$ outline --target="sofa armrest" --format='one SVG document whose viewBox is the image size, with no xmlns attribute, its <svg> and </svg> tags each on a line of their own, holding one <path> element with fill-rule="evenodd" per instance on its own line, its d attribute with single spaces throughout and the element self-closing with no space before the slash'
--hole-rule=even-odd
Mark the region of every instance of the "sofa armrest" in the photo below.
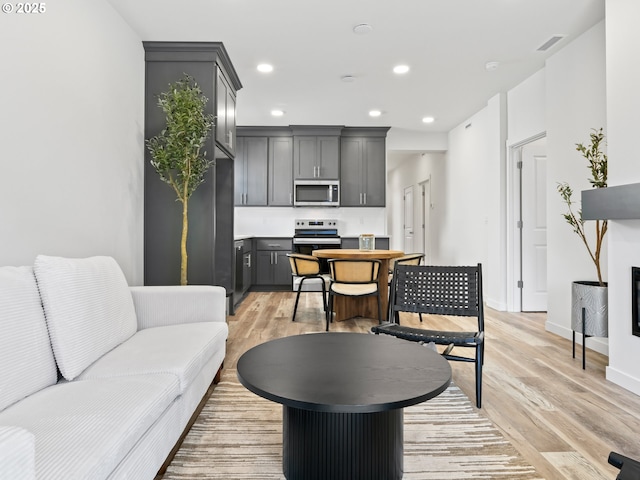
<svg viewBox="0 0 640 480">
<path fill-rule="evenodd" d="M 138 330 L 154 327 L 188 323 L 194 323 L 211 321 L 216 322 L 226 322 L 226 292 L 224 288 L 216 286 L 189 285 L 191 286 L 154 286 L 130 287 L 138 321 Z"/>
<path fill-rule="evenodd" d="M 8 426 L 0 426 L 0 477 L 15 480 L 35 480 L 36 476 L 35 463 L 35 438 L 32 433 L 20 427 Z"/>
</svg>

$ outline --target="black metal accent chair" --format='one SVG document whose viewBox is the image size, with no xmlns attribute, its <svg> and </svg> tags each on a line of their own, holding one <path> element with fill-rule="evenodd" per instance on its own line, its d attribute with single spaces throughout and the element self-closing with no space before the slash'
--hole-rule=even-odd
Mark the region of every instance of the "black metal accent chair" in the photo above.
<svg viewBox="0 0 640 480">
<path fill-rule="evenodd" d="M 328 306 L 326 314 L 326 331 L 329 331 L 329 324 L 333 318 L 333 300 L 335 296 L 358 297 L 377 296 L 378 320 L 382 319 L 381 310 L 380 291 L 378 285 L 378 277 L 380 273 L 381 261 L 374 259 L 329 259 L 328 264 L 330 269 L 331 279 L 328 294 Z"/>
<path fill-rule="evenodd" d="M 446 346 L 442 354 L 447 360 L 469 362 L 475 363 L 476 386 L 476 406 L 481 409 L 482 377 L 482 368 L 484 360 L 484 311 L 482 287 L 482 273 L 481 264 L 474 266 L 440 266 L 406 265 L 395 265 L 391 288 L 389 306 L 389 321 L 371 328 L 373 333 L 392 335 L 405 340 Z M 468 317 L 475 317 L 474 328 L 467 331 L 447 331 L 431 330 L 400 325 L 400 312 L 408 312 L 429 315 L 448 315 Z M 475 357 L 455 356 L 451 352 L 454 347 L 475 348 Z"/>
<path fill-rule="evenodd" d="M 314 279 L 320 280 L 322 291 L 323 310 L 326 316 L 327 306 L 327 289 L 326 285 L 330 280 L 328 275 L 321 273 L 319 258 L 313 256 L 295 253 L 287 253 L 290 262 L 292 274 L 301 277 L 301 279 L 298 285 L 297 293 L 292 318 L 294 322 L 299 301 L 300 295 L 304 281 Z"/>
<path fill-rule="evenodd" d="M 640 479 L 640 462 L 612 451 L 609 455 L 608 459 L 608 463 L 620 470 L 620 472 L 616 478 L 616 480 L 636 480 Z"/>
</svg>

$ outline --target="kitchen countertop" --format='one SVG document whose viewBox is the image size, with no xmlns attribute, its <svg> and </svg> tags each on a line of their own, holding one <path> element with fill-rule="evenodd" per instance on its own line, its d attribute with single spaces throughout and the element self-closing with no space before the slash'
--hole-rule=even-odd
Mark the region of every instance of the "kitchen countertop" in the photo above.
<svg viewBox="0 0 640 480">
<path fill-rule="evenodd" d="M 281 235 L 234 235 L 234 241 L 256 238 L 293 238 L 293 235 L 289 234 L 285 234 Z M 359 235 L 344 235 L 340 238 L 359 238 Z M 391 238 L 387 235 L 374 235 L 375 238 Z"/>
</svg>

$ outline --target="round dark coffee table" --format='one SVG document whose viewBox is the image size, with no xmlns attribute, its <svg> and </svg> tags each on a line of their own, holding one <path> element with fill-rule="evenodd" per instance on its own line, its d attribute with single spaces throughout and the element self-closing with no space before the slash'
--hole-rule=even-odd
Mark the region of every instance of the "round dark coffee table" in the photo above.
<svg viewBox="0 0 640 480">
<path fill-rule="evenodd" d="M 429 348 L 392 337 L 367 334 L 332 332 L 287 337 L 267 342 L 250 349 L 239 358 L 237 365 L 238 379 L 247 389 L 260 396 L 283 405 L 283 471 L 288 480 L 312 480 L 401 479 L 403 474 L 403 408 L 425 401 L 442 393 L 451 383 L 451 368 L 445 359 Z"/>
</svg>

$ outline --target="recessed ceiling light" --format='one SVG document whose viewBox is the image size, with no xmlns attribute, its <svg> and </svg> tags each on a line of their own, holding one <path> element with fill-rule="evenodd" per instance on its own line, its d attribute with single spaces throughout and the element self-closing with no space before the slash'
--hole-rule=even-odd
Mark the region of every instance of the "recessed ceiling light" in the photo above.
<svg viewBox="0 0 640 480">
<path fill-rule="evenodd" d="M 397 74 L 404 74 L 408 72 L 409 70 L 409 66 L 407 65 L 398 65 L 393 68 L 393 72 Z"/>
<path fill-rule="evenodd" d="M 372 117 L 378 117 L 383 113 L 379 110 L 371 110 L 370 112 L 369 110 L 369 115 Z"/>
<path fill-rule="evenodd" d="M 496 61 L 490 61 L 485 64 L 485 69 L 488 71 L 493 71 L 497 69 L 499 67 L 500 63 Z"/>
<path fill-rule="evenodd" d="M 271 115 L 274 116 L 279 117 L 284 115 L 284 111 L 283 110 L 275 109 L 271 111 Z"/>
<path fill-rule="evenodd" d="M 366 34 L 370 33 L 373 29 L 373 28 L 370 24 L 362 23 L 364 24 L 359 24 L 353 27 L 353 32 L 360 35 Z"/>
<path fill-rule="evenodd" d="M 423 117 L 422 122 L 425 123 L 433 123 L 435 120 L 435 118 L 430 116 L 426 116 L 428 117 Z"/>
<path fill-rule="evenodd" d="M 263 73 L 268 73 L 273 71 L 273 66 L 269 64 L 263 63 L 264 64 L 260 64 L 257 66 L 257 70 Z"/>
</svg>

